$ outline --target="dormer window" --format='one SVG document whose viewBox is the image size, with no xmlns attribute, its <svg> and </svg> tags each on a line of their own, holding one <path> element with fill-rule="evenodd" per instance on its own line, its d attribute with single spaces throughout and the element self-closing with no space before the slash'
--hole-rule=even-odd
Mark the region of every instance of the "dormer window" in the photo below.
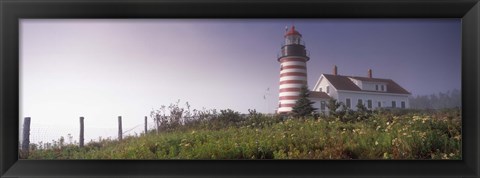
<svg viewBox="0 0 480 178">
<path fill-rule="evenodd" d="M 329 86 L 326 86 L 326 93 L 329 93 Z"/>
</svg>

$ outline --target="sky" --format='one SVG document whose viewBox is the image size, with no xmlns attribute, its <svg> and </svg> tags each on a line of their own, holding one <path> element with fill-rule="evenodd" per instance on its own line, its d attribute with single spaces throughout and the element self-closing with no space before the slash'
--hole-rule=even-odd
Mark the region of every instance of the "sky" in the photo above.
<svg viewBox="0 0 480 178">
<path fill-rule="evenodd" d="M 104 129 L 111 128 L 115 131 L 118 116 L 122 116 L 124 128 L 140 126 L 153 109 L 179 101 L 182 107 L 187 102 L 195 109 L 231 109 L 244 113 L 249 109 L 273 113 L 278 103 L 278 89 L 280 65 L 277 60 L 286 26 L 294 25 L 302 35 L 311 57 L 307 64 L 308 85 L 312 88 L 322 73 L 331 73 L 334 65 L 338 65 L 338 73 L 342 75 L 367 76 L 368 69 L 373 69 L 373 77 L 392 79 L 414 95 L 425 95 L 461 88 L 461 19 L 455 19 L 114 19 L 21 19 L 20 27 L 20 123 L 24 117 L 32 117 L 32 127 L 54 128 L 68 130 L 61 133 L 78 134 L 78 118 L 84 115 L 86 128 Z"/>
</svg>

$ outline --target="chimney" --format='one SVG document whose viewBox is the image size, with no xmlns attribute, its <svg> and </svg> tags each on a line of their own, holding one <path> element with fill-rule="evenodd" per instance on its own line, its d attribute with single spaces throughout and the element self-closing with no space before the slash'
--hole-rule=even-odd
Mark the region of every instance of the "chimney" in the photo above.
<svg viewBox="0 0 480 178">
<path fill-rule="evenodd" d="M 335 65 L 333 69 L 333 75 L 337 75 L 337 66 Z"/>
<path fill-rule="evenodd" d="M 370 68 L 368 71 L 368 77 L 371 78 L 372 78 L 372 70 Z"/>
</svg>

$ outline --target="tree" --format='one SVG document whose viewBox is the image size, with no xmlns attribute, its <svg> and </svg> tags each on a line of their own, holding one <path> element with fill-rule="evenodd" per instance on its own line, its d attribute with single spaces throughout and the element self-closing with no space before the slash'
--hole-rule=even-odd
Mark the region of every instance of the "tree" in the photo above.
<svg viewBox="0 0 480 178">
<path fill-rule="evenodd" d="M 329 110 L 329 112 L 330 116 L 334 117 L 338 117 L 339 116 L 337 112 L 337 111 L 341 105 L 341 103 L 338 103 L 337 100 L 332 98 L 333 99 L 330 99 L 327 105 L 327 107 Z"/>
<path fill-rule="evenodd" d="M 358 120 L 362 120 L 370 118 L 371 114 L 371 111 L 366 108 L 363 104 L 359 102 L 356 106 L 357 108 L 356 115 L 356 119 Z"/>
<path fill-rule="evenodd" d="M 410 107 L 416 109 L 435 109 L 456 108 L 460 108 L 461 106 L 461 94 L 460 90 L 456 89 L 452 90 L 454 91 L 441 92 L 433 94 L 427 95 L 421 95 L 413 96 L 409 97 Z"/>
<path fill-rule="evenodd" d="M 306 85 L 303 85 L 301 88 L 299 98 L 296 102 L 294 108 L 293 106 L 292 112 L 295 116 L 300 117 L 304 117 L 310 115 L 315 111 L 318 109 L 313 107 L 313 104 L 315 103 L 308 99 L 310 91 Z"/>
<path fill-rule="evenodd" d="M 357 102 L 356 109 L 357 107 L 357 112 L 359 112 L 363 113 L 368 111 L 369 110 L 365 107 L 366 106 L 362 104 L 364 103 L 359 102 L 358 104 Z"/>
</svg>

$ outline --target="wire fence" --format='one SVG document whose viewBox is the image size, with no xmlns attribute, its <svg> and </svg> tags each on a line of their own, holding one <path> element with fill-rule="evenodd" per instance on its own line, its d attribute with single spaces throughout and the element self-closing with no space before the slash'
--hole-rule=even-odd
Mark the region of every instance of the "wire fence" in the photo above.
<svg viewBox="0 0 480 178">
<path fill-rule="evenodd" d="M 24 128 L 24 118 L 21 118 L 19 125 L 19 148 L 23 148 L 25 142 L 29 145 L 33 144 L 43 148 L 47 148 L 56 143 L 71 144 L 79 145 L 80 140 L 80 125 L 74 123 L 78 123 L 78 121 L 73 122 L 69 125 L 41 124 L 36 124 L 32 122 L 28 128 Z M 113 125 L 110 127 L 101 127 L 95 126 L 95 127 L 86 125 L 83 130 L 85 143 L 100 141 L 106 139 L 115 140 L 119 139 L 119 129 L 118 125 Z M 147 126 L 147 130 L 151 130 L 155 129 L 155 121 L 146 122 L 141 116 L 137 125 L 128 124 L 130 125 L 123 125 L 122 130 L 122 137 L 133 136 L 138 136 L 145 133 L 145 123 Z M 24 129 L 28 129 L 29 137 L 27 141 L 24 140 Z M 35 118 L 30 118 L 34 121 Z"/>
<path fill-rule="evenodd" d="M 132 123 L 130 117 L 128 125 L 122 125 L 122 118 L 120 115 L 118 118 L 117 124 L 113 124 L 108 127 L 98 127 L 98 124 L 94 126 L 90 125 L 93 124 L 87 119 L 88 124 L 84 125 L 84 118 L 80 116 L 80 126 L 78 120 L 74 122 L 73 121 L 66 125 L 56 125 L 53 123 L 48 124 L 36 122 L 31 122 L 31 120 L 35 120 L 35 118 L 26 117 L 20 119 L 19 140 L 19 149 L 27 155 L 32 145 L 36 148 L 43 149 L 55 148 L 62 145 L 72 144 L 82 147 L 86 144 L 87 145 L 92 142 L 96 142 L 104 140 L 121 140 L 126 137 L 131 136 L 139 136 L 149 131 L 157 129 L 154 120 L 148 121 L 148 116 L 140 117 Z M 190 116 L 185 118 L 180 122 L 184 123 L 188 120 L 198 120 L 200 116 Z M 240 117 L 246 117 L 246 114 L 241 114 Z M 27 137 L 23 136 L 27 133 Z M 38 121 L 42 119 L 39 117 Z"/>
</svg>

